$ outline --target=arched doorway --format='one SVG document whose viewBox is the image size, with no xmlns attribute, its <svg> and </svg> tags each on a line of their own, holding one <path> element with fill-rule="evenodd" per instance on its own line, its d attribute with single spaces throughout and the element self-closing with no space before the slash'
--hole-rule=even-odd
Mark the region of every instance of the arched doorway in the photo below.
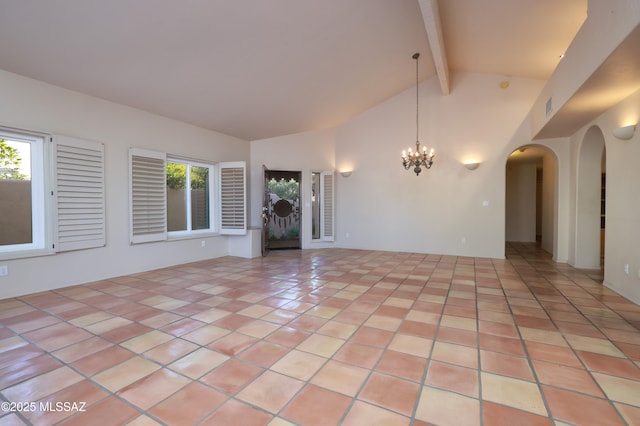
<svg viewBox="0 0 640 426">
<path fill-rule="evenodd" d="M 601 269 L 602 259 L 604 254 L 605 194 L 606 171 L 604 166 L 605 150 L 605 141 L 603 133 L 597 126 L 593 126 L 586 133 L 583 139 L 578 156 L 577 173 L 576 198 L 575 262 L 574 267 L 589 269 Z"/>
<path fill-rule="evenodd" d="M 556 257 L 557 241 L 557 160 L 555 154 L 548 148 L 541 145 L 527 145 L 514 150 L 508 158 L 506 165 L 505 234 L 506 242 L 518 242 L 537 243 L 544 250 Z"/>
</svg>

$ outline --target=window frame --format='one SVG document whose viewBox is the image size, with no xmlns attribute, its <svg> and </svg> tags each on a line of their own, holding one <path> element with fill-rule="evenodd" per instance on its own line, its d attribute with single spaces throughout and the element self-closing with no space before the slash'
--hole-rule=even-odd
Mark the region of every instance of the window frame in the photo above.
<svg viewBox="0 0 640 426">
<path fill-rule="evenodd" d="M 52 224 L 53 208 L 53 201 L 47 195 L 52 186 L 52 171 L 53 161 L 46 161 L 51 158 L 51 152 L 50 135 L 36 132 L 0 127 L 0 138 L 30 144 L 31 217 L 32 225 L 32 238 L 30 243 L 14 244 L 0 246 L 0 259 L 8 259 L 35 256 L 54 253 L 53 246 L 53 228 Z"/>
<path fill-rule="evenodd" d="M 168 230 L 168 201 L 167 204 L 167 239 L 181 239 L 193 237 L 194 238 L 205 235 L 214 235 L 219 233 L 216 218 L 216 213 L 219 208 L 217 204 L 216 189 L 217 164 L 206 162 L 199 160 L 194 160 L 178 156 L 166 155 L 165 170 L 169 163 L 180 164 L 184 164 L 187 169 L 185 187 L 185 203 L 186 225 L 187 229 L 183 230 L 171 231 Z M 209 213 L 208 211 L 209 228 L 205 229 L 192 229 L 192 212 L 191 193 L 190 188 L 191 182 L 189 178 L 191 173 L 191 167 L 199 167 L 208 169 L 208 193 Z"/>
</svg>

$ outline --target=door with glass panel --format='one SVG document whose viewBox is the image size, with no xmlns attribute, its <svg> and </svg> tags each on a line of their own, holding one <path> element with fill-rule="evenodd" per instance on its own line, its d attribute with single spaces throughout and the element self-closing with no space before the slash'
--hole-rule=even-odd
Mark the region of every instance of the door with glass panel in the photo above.
<svg viewBox="0 0 640 426">
<path fill-rule="evenodd" d="M 265 169 L 265 196 L 263 208 L 263 215 L 265 239 L 263 246 L 270 249 L 301 248 L 300 220 L 301 215 L 300 196 L 301 171 L 282 171 Z"/>
</svg>

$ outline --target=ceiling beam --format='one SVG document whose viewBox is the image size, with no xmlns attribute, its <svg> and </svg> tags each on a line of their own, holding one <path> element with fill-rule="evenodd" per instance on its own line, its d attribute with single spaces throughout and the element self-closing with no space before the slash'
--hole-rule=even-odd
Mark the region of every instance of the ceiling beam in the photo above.
<svg viewBox="0 0 640 426">
<path fill-rule="evenodd" d="M 439 79 L 442 92 L 445 96 L 450 93 L 450 84 L 448 63 L 445 50 L 438 5 L 438 0 L 419 0 L 420 7 L 431 50 L 436 71 Z"/>
</svg>

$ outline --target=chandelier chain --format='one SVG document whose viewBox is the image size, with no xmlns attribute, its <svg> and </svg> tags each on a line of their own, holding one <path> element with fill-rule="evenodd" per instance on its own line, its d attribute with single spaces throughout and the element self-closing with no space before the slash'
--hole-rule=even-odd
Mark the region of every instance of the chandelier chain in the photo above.
<svg viewBox="0 0 640 426">
<path fill-rule="evenodd" d="M 414 58 L 416 62 L 416 141 L 419 141 L 419 96 L 418 83 L 419 79 L 418 66 L 418 60 L 419 54 L 414 54 Z"/>
</svg>

